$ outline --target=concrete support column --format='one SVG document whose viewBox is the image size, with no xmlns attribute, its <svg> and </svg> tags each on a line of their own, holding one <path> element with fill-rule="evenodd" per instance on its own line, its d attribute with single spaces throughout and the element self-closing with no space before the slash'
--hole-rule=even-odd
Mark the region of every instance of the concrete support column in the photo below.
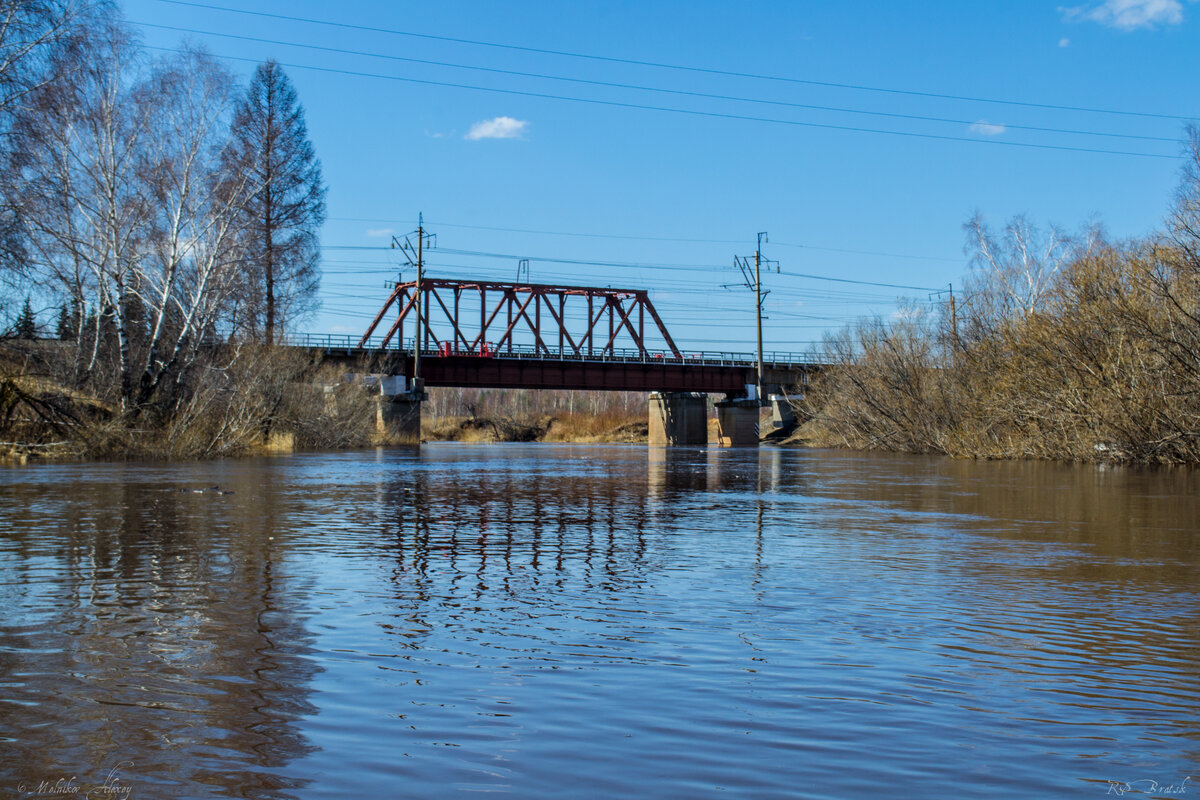
<svg viewBox="0 0 1200 800">
<path fill-rule="evenodd" d="M 790 400 L 795 399 L 802 399 L 802 395 L 791 397 L 779 394 L 771 394 L 769 398 L 772 411 L 772 419 L 773 427 L 777 430 L 785 430 L 789 431 L 795 428 L 797 424 L 795 412 Z"/>
<path fill-rule="evenodd" d="M 421 404 L 427 397 L 422 385 L 409 386 L 404 376 L 393 376 L 379 380 L 380 394 L 377 401 L 377 414 L 376 425 L 381 439 L 388 444 L 420 444 Z"/>
<path fill-rule="evenodd" d="M 702 446 L 707 444 L 707 395 L 699 393 L 673 392 L 652 392 L 649 399 L 649 427 L 648 438 L 650 446 Z"/>
<path fill-rule="evenodd" d="M 757 446 L 759 442 L 759 427 L 760 403 L 755 400 L 727 400 L 716 403 L 717 419 L 716 443 L 721 446 Z"/>
</svg>

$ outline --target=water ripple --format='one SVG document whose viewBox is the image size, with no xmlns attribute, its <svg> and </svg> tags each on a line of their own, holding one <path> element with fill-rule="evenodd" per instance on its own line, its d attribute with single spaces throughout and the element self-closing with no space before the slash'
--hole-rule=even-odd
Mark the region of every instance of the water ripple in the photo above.
<svg viewBox="0 0 1200 800">
<path fill-rule="evenodd" d="M 7 471 L 0 484 L 0 787 L 73 776 L 98 784 L 115 764 L 135 795 L 160 797 L 321 798 L 474 794 L 679 797 L 1096 796 L 1113 781 L 1177 782 L 1200 768 L 1200 597 L 1200 479 L 1195 474 L 802 451 L 647 450 L 633 447 L 444 446 L 192 465 L 62 465 Z M 215 484 L 234 494 L 191 492 Z"/>
</svg>

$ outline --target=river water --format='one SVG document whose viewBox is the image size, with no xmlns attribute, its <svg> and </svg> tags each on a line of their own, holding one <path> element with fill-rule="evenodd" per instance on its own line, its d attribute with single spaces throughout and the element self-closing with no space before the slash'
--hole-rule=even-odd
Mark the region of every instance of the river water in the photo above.
<svg viewBox="0 0 1200 800">
<path fill-rule="evenodd" d="M 1200 795 L 1200 472 L 992 463 L 818 450 L 657 450 L 634 446 L 436 444 L 400 449 L 191 464 L 98 464 L 41 466 L 0 471 L 0 797 L 49 796 L 56 787 L 79 798 L 433 798 L 489 792 L 521 797 L 1083 797 Z"/>
</svg>

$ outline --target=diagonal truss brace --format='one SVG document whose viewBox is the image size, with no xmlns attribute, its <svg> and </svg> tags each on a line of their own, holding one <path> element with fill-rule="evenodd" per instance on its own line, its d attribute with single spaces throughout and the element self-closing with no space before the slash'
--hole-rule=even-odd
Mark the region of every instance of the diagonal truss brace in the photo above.
<svg viewBox="0 0 1200 800">
<path fill-rule="evenodd" d="M 531 333 L 538 351 L 580 357 L 613 353 L 626 333 L 636 349 L 646 353 L 646 315 L 676 358 L 682 356 L 645 291 L 590 287 L 498 283 L 425 278 L 419 283 L 398 283 L 360 341 L 364 348 L 394 306 L 398 314 L 385 333 L 380 349 L 387 348 L 398 333 L 402 344 L 405 321 L 421 309 L 424 316 L 421 349 L 426 351 L 433 345 L 459 354 L 478 355 L 512 347 L 516 332 L 524 330 Z M 567 308 L 586 303 L 586 329 L 580 334 L 569 329 Z M 472 312 L 461 312 L 463 295 L 473 296 L 468 305 L 478 309 L 478 326 L 471 325 L 466 319 Z M 494 326 L 505 325 L 495 344 L 489 344 L 488 333 Z M 597 349 L 597 333 L 607 317 L 607 337 Z M 435 322 L 440 328 L 450 327 L 450 333 L 440 338 L 431 330 Z M 435 304 L 443 316 L 436 321 L 428 317 Z M 548 311 L 544 320 L 542 310 Z"/>
</svg>

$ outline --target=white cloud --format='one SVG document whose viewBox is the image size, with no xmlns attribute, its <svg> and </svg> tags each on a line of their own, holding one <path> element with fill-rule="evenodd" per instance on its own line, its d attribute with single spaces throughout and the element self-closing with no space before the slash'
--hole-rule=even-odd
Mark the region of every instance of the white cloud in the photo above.
<svg viewBox="0 0 1200 800">
<path fill-rule="evenodd" d="M 991 123 L 985 120 L 980 120 L 968 127 L 969 132 L 986 136 L 997 136 L 1006 132 L 1006 125 L 995 123 Z"/>
<path fill-rule="evenodd" d="M 1059 39 L 1058 46 L 1061 48 L 1067 48 L 1070 44 L 1070 38 L 1064 37 Z"/>
<path fill-rule="evenodd" d="M 1059 10 L 1067 21 L 1089 21 L 1126 31 L 1142 28 L 1155 28 L 1159 26 L 1178 25 L 1183 22 L 1183 6 L 1181 0 L 1105 0 L 1101 2 L 1071 7 L 1060 7 Z"/>
<path fill-rule="evenodd" d="M 501 115 L 492 119 L 478 122 L 474 124 L 464 138 L 468 140 L 520 138 L 525 132 L 528 126 L 528 122 Z"/>
<path fill-rule="evenodd" d="M 385 237 L 393 235 L 397 232 L 393 229 L 389 228 L 382 228 L 380 229 L 368 229 L 365 234 L 369 237 Z"/>
</svg>

